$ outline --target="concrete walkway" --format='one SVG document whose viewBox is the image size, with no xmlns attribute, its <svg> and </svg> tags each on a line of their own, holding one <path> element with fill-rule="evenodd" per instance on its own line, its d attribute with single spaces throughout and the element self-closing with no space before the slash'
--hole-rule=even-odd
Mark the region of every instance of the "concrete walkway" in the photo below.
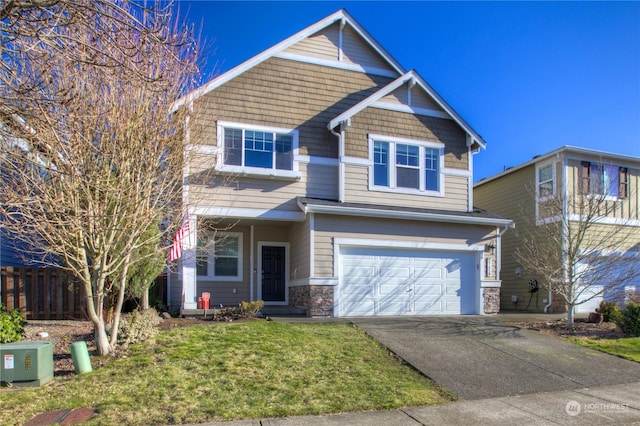
<svg viewBox="0 0 640 426">
<path fill-rule="evenodd" d="M 640 383 L 595 388 L 535 394 L 515 397 L 508 397 L 459 402 L 435 406 L 405 408 L 400 410 L 376 411 L 318 416 L 313 416 L 226 422 L 218 423 L 227 426 L 385 426 L 452 425 L 559 425 L 627 425 L 640 424 Z"/>
<path fill-rule="evenodd" d="M 533 316 L 499 316 L 356 318 L 348 319 L 369 334 L 424 374 L 460 396 L 465 401 L 435 406 L 413 407 L 397 410 L 365 412 L 318 416 L 226 422 L 221 424 L 236 426 L 261 425 L 386 425 L 573 425 L 640 424 L 640 364 L 581 347 L 535 331 L 523 330 L 508 324 L 509 321 L 533 320 Z M 555 319 L 544 315 L 547 320 Z"/>
</svg>

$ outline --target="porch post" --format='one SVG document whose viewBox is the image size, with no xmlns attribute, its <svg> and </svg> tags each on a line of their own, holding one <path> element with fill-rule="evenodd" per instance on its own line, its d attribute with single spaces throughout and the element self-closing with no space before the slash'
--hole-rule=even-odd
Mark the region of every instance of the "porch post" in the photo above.
<svg viewBox="0 0 640 426">
<path fill-rule="evenodd" d="M 197 234 L 197 216 L 194 214 L 189 214 L 189 231 L 186 238 L 183 241 L 182 272 L 183 309 L 197 309 L 197 303 L 196 260 Z"/>
</svg>

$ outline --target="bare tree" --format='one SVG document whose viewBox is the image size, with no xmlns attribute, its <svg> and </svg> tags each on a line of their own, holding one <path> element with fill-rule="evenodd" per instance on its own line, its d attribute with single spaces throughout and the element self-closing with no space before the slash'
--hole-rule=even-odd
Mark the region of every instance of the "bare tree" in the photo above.
<svg viewBox="0 0 640 426">
<path fill-rule="evenodd" d="M 95 327 L 96 344 L 99 355 L 109 354 L 116 344 L 120 309 L 124 299 L 129 271 L 139 263 L 165 249 L 170 235 L 182 220 L 181 199 L 185 159 L 184 139 L 189 110 L 185 108 L 172 111 L 172 104 L 195 84 L 198 75 L 197 44 L 191 30 L 177 23 L 172 3 L 154 2 L 152 6 L 143 8 L 126 1 L 36 1 L 4 1 L 0 3 L 2 63 L 0 67 L 0 124 L 2 147 L 2 178 L 0 182 L 0 212 L 6 232 L 37 249 L 41 261 L 70 271 L 83 285 L 87 298 L 87 313 Z M 104 315 L 106 299 L 115 296 L 116 304 L 111 332 L 107 332 Z"/>
<path fill-rule="evenodd" d="M 535 276 L 543 287 L 552 291 L 567 307 L 569 324 L 573 324 L 575 307 L 601 296 L 618 297 L 623 296 L 625 286 L 636 283 L 640 280 L 640 257 L 637 251 L 631 250 L 633 241 L 637 239 L 637 231 L 623 219 L 611 220 L 610 216 L 615 202 L 606 194 L 589 194 L 586 190 L 584 194 L 550 196 L 539 202 L 539 212 L 537 222 L 528 224 L 524 233 L 520 233 L 520 243 L 515 256 L 530 275 Z"/>
</svg>

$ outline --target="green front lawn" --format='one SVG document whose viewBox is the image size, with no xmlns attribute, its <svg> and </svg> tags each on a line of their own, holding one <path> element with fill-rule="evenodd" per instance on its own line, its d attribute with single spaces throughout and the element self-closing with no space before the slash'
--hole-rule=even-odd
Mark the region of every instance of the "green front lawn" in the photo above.
<svg viewBox="0 0 640 426">
<path fill-rule="evenodd" d="M 216 323 L 177 329 L 159 334 L 152 343 L 133 347 L 127 357 L 120 358 L 93 372 L 65 380 L 57 379 L 52 383 L 37 389 L 0 393 L 0 424 L 22 424 L 38 412 L 66 408 L 93 407 L 101 411 L 91 424 L 177 424 L 222 420 L 306 415 L 445 403 L 453 399 L 452 395 L 390 355 L 387 350 L 353 326 L 342 323 L 290 323 L 259 321 L 236 323 Z"/>
<path fill-rule="evenodd" d="M 570 338 L 569 340 L 582 346 L 594 349 L 611 354 L 634 361 L 640 362 L 640 338 L 634 338 L 606 339 L 580 338 Z"/>
</svg>

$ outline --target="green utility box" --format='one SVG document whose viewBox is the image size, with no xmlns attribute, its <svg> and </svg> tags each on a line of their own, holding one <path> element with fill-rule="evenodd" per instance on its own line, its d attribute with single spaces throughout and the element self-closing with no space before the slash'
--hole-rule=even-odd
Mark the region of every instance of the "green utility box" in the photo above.
<svg viewBox="0 0 640 426">
<path fill-rule="evenodd" d="M 16 342 L 14 343 L 4 344 L 0 345 L 0 381 L 11 385 L 20 386 L 39 386 L 45 384 L 53 379 L 53 346 L 52 342 Z"/>
</svg>

